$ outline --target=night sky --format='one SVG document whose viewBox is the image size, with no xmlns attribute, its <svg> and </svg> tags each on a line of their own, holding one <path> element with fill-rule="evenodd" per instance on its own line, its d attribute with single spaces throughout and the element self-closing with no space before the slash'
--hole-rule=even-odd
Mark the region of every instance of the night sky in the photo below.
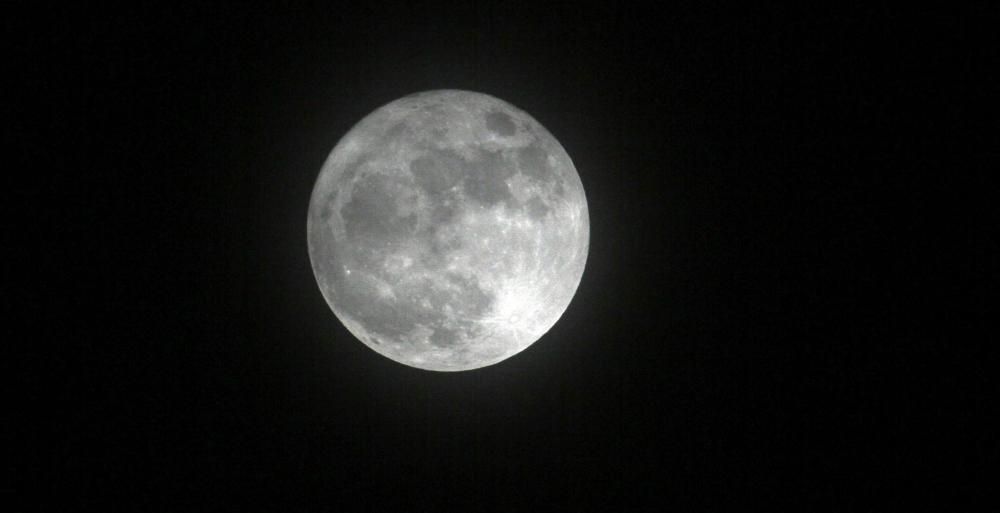
<svg viewBox="0 0 1000 513">
<path fill-rule="evenodd" d="M 462 3 L 448 7 L 321 3 L 286 9 L 199 3 L 109 11 L 55 9 L 2 22 L 14 39 L 6 65 L 19 94 L 5 104 L 5 137 L 19 148 L 5 178 L 14 227 L 8 246 L 4 281 L 27 286 L 7 295 L 8 335 L 31 349 L 12 369 L 19 406 L 4 494 L 26 511 L 248 511 L 265 507 L 272 511 L 715 511 L 766 506 L 775 511 L 889 511 L 903 502 L 928 505 L 974 504 L 987 486 L 978 466 L 997 461 L 997 438 L 977 422 L 998 387 L 986 369 L 986 302 L 962 301 L 993 288 L 984 278 L 997 250 L 965 218 L 985 219 L 986 179 L 998 140 L 977 100 L 998 87 L 973 75 L 997 62 L 997 46 L 974 42 L 971 24 L 986 12 L 903 13 L 884 7 L 822 10 L 683 5 L 638 10 L 625 5 Z M 313 277 L 306 245 L 306 215 L 313 182 L 332 147 L 364 114 L 407 93 L 440 88 L 469 89 L 498 97 L 526 110 L 554 134 L 575 162 L 590 204 L 591 242 L 587 267 L 573 303 L 551 331 L 527 350 L 497 365 L 457 374 L 407 368 L 378 355 L 350 335 L 328 308 Z"/>
</svg>

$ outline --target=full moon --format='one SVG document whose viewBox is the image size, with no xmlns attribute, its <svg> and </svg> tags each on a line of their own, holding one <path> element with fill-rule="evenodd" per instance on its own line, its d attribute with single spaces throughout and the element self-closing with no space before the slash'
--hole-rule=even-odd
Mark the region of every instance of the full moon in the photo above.
<svg viewBox="0 0 1000 513">
<path fill-rule="evenodd" d="M 589 249 L 589 215 L 583 185 L 570 157 L 554 136 L 526 112 L 487 94 L 456 90 L 437 90 L 408 95 L 381 107 L 362 119 L 338 142 L 323 165 L 312 192 L 307 223 L 309 254 L 317 284 L 332 312 L 354 336 L 376 352 L 402 364 L 433 371 L 463 371 L 495 364 L 525 349 L 549 331 L 566 310 L 580 283 Z"/>
</svg>

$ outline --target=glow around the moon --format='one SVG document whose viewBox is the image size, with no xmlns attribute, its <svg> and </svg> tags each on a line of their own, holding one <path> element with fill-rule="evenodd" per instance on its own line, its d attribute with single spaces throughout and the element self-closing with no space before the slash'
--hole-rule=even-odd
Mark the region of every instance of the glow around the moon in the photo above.
<svg viewBox="0 0 1000 513">
<path fill-rule="evenodd" d="M 337 144 L 322 168 L 312 194 L 307 224 L 310 257 L 317 283 L 329 306 L 350 332 L 375 351 L 398 362 L 427 370 L 458 371 L 492 365 L 521 351 L 544 335 L 566 310 L 580 282 L 589 248 L 589 218 L 584 190 L 573 163 L 558 141 L 530 115 L 495 97 L 467 91 L 441 90 L 409 95 L 377 109 L 354 126 Z"/>
</svg>

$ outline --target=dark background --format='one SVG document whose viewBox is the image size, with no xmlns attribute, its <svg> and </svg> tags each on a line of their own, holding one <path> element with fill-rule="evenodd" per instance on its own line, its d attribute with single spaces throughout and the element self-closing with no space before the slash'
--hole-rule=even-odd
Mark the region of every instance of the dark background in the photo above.
<svg viewBox="0 0 1000 513">
<path fill-rule="evenodd" d="M 6 16 L 7 72 L 18 92 L 6 105 L 5 138 L 18 146 L 6 176 L 11 217 L 5 281 L 25 286 L 5 295 L 9 337 L 31 348 L 12 368 L 20 412 L 12 424 L 7 497 L 23 511 L 109 509 L 113 511 L 271 510 L 384 511 L 615 511 L 720 510 L 766 506 L 779 511 L 865 511 L 907 505 L 972 505 L 987 493 L 979 466 L 996 462 L 997 441 L 978 421 L 998 388 L 988 370 L 987 303 L 971 298 L 991 290 L 996 244 L 968 221 L 988 219 L 985 197 L 997 140 L 982 101 L 998 85 L 977 75 L 998 62 L 995 41 L 974 38 L 987 10 L 902 12 L 885 6 L 830 10 L 688 5 L 641 9 L 621 5 L 460 3 L 446 8 L 358 3 L 281 9 L 207 3 L 98 11 L 88 7 Z M 462 373 L 429 373 L 387 361 L 356 341 L 332 315 L 315 284 L 307 255 L 305 221 L 311 187 L 328 152 L 351 126 L 376 107 L 409 93 L 436 88 L 472 89 L 502 98 L 532 114 L 556 136 L 574 159 L 588 196 L 592 245 L 582 284 L 563 319 L 533 347 L 495 366 Z"/>
</svg>

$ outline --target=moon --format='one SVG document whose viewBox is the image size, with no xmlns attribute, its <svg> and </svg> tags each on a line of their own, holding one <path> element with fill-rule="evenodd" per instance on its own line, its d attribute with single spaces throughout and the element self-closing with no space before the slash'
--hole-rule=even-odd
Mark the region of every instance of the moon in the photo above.
<svg viewBox="0 0 1000 513">
<path fill-rule="evenodd" d="M 380 107 L 357 123 L 335 146 L 320 171 L 311 195 L 307 224 L 309 255 L 318 287 L 334 314 L 355 337 L 379 354 L 406 365 L 432 371 L 462 371 L 493 365 L 522 351 L 549 331 L 567 309 L 580 283 L 589 250 L 589 214 L 582 182 L 569 155 L 552 134 L 530 115 L 507 102 L 482 93 L 457 90 L 435 90 L 409 95 Z"/>
</svg>

